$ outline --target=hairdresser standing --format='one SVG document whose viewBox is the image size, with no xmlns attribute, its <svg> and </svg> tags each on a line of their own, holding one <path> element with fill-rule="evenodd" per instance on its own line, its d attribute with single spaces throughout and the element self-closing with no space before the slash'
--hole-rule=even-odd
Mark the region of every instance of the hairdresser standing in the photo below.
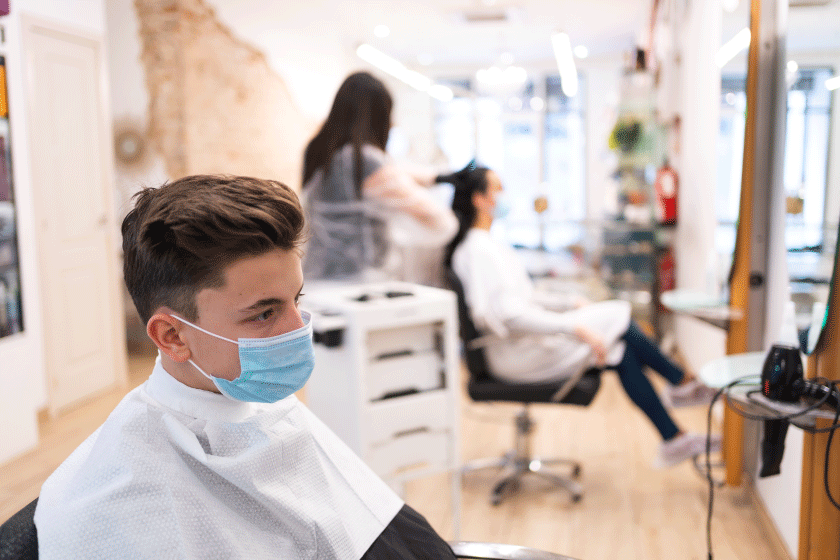
<svg viewBox="0 0 840 560">
<path fill-rule="evenodd" d="M 433 175 L 418 177 L 394 164 L 385 153 L 391 122 L 392 98 L 382 82 L 366 72 L 357 72 L 347 77 L 339 89 L 325 123 L 308 145 L 304 154 L 303 187 L 304 203 L 307 211 L 310 237 L 306 250 L 304 272 L 306 279 L 372 280 L 390 278 L 412 280 L 399 272 L 406 269 L 395 246 L 442 247 L 456 234 L 459 223 L 450 209 L 437 203 L 425 188 L 433 183 Z"/>
</svg>

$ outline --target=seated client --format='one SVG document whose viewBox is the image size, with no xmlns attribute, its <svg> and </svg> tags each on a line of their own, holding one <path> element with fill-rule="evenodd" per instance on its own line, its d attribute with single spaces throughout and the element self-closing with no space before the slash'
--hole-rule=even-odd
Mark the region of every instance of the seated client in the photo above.
<svg viewBox="0 0 840 560">
<path fill-rule="evenodd" d="M 653 368 L 670 383 L 668 394 L 673 406 L 708 403 L 715 392 L 670 361 L 659 349 L 631 320 L 629 302 L 615 300 L 582 305 L 570 309 L 567 302 L 535 290 L 525 268 L 511 248 L 494 240 L 489 232 L 494 218 L 504 207 L 502 184 L 497 174 L 491 170 L 471 164 L 464 169 L 450 175 L 438 177 L 438 181 L 451 183 L 455 187 L 452 206 L 460 223 L 459 231 L 448 247 L 444 264 L 453 270 L 463 285 L 467 305 L 478 328 L 489 337 L 484 349 L 492 374 L 503 381 L 528 383 L 567 378 L 586 367 L 606 365 L 617 371 L 622 385 L 628 396 L 649 418 L 661 435 L 662 441 L 655 463 L 661 467 L 668 467 L 705 452 L 706 435 L 688 433 L 679 428 L 666 410 L 643 370 L 644 365 Z M 712 438 L 712 450 L 720 449 L 720 437 Z"/>
</svg>

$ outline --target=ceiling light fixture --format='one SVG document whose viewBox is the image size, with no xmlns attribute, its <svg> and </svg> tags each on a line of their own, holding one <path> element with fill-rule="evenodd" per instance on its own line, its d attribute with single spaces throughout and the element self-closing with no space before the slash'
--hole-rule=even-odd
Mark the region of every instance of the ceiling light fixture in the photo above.
<svg viewBox="0 0 840 560">
<path fill-rule="evenodd" d="M 731 39 L 721 46 L 716 56 L 715 60 L 718 67 L 722 68 L 742 51 L 749 47 L 751 39 L 750 28 L 745 28 L 740 31 Z"/>
<path fill-rule="evenodd" d="M 578 78 L 569 36 L 563 32 L 558 32 L 551 35 L 551 40 L 561 80 L 561 88 L 564 94 L 568 97 L 573 97 L 578 92 Z"/>
<path fill-rule="evenodd" d="M 826 88 L 830 91 L 836 90 L 836 89 L 840 88 L 840 76 L 835 76 L 828 79 L 824 82 Z"/>
<path fill-rule="evenodd" d="M 581 59 L 584 59 L 588 57 L 589 52 L 587 47 L 583 45 L 579 45 L 574 48 L 574 55 Z"/>
<path fill-rule="evenodd" d="M 446 86 L 436 84 L 429 78 L 418 72 L 406 68 L 402 63 L 371 46 L 367 44 L 362 44 L 357 47 L 356 53 L 360 58 L 382 71 L 418 90 L 426 92 L 434 98 L 443 101 L 450 101 L 454 95 L 451 89 Z"/>
</svg>

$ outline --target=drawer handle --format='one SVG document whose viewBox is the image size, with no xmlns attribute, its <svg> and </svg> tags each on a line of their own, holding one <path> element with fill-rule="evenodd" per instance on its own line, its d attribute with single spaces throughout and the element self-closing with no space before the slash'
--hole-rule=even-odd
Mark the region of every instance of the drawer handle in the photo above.
<svg viewBox="0 0 840 560">
<path fill-rule="evenodd" d="M 408 388 L 399 390 L 387 392 L 377 399 L 373 400 L 383 400 L 401 397 L 419 393 L 421 389 L 415 388 Z"/>
<path fill-rule="evenodd" d="M 373 359 L 378 360 L 384 360 L 402 357 L 410 356 L 415 353 L 409 349 L 396 351 L 383 353 L 378 355 Z"/>
<path fill-rule="evenodd" d="M 411 435 L 422 433 L 430 431 L 429 427 L 425 426 L 421 426 L 423 427 L 419 427 L 401 431 L 394 433 L 393 437 L 398 438 L 406 436 Z"/>
</svg>

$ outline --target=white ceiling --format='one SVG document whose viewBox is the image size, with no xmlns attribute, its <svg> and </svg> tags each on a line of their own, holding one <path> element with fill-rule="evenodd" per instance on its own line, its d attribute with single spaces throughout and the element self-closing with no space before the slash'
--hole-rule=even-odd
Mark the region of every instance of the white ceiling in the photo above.
<svg viewBox="0 0 840 560">
<path fill-rule="evenodd" d="M 436 0 L 418 1 L 404 0 L 387 2 L 364 0 L 354 3 L 356 30 L 358 38 L 371 44 L 409 64 L 416 64 L 418 55 L 430 55 L 436 66 L 486 66 L 496 62 L 502 53 L 510 53 L 518 65 L 554 60 L 549 36 L 560 29 L 569 34 L 572 44 L 586 46 L 592 56 L 620 53 L 631 49 L 640 41 L 645 41 L 651 0 Z M 380 23 L 390 26 L 391 34 L 382 40 L 373 36 L 373 26 Z M 488 21 L 469 21 L 470 16 L 475 18 L 488 17 Z M 492 19 L 500 16 L 505 17 L 502 21 Z"/>
<path fill-rule="evenodd" d="M 464 69 L 474 70 L 499 63 L 501 53 L 511 53 L 514 63 L 528 68 L 543 67 L 555 63 L 549 36 L 559 29 L 569 34 L 573 46 L 582 45 L 588 48 L 591 58 L 583 64 L 596 64 L 601 60 L 616 66 L 636 45 L 647 45 L 652 0 L 217 0 L 207 0 L 236 34 L 263 51 L 294 90 L 301 83 L 300 102 L 307 112 L 319 115 L 347 70 L 360 65 L 354 53 L 357 45 L 366 41 L 412 68 L 431 76 L 464 75 Z M 840 0 L 792 0 L 798 2 L 828 2 L 823 6 L 803 6 L 790 8 L 788 51 L 818 50 L 840 52 Z M 722 12 L 721 42 L 727 41 L 748 24 L 749 0 L 660 0 L 663 7 L 693 7 L 695 2 L 716 2 L 721 5 L 737 5 L 733 13 Z M 504 13 L 507 21 L 469 22 L 464 17 L 469 14 L 491 16 Z M 381 23 L 391 28 L 389 37 L 377 38 L 373 29 Z M 417 59 L 425 55 L 433 60 L 432 67 L 424 68 Z"/>
<path fill-rule="evenodd" d="M 652 0 L 288 0 L 267 2 L 263 0 L 213 0 L 220 10 L 235 20 L 248 20 L 250 34 L 264 35 L 273 34 L 277 41 L 278 21 L 286 29 L 292 28 L 316 40 L 339 41 L 351 52 L 356 44 L 367 42 L 414 68 L 419 66 L 418 57 L 431 59 L 435 67 L 468 66 L 476 68 L 497 63 L 502 53 L 511 53 L 516 64 L 529 65 L 551 62 L 553 58 L 550 37 L 554 31 L 562 30 L 569 34 L 572 44 L 586 46 L 592 58 L 607 56 L 613 58 L 647 43 Z M 838 48 L 840 44 L 840 0 L 791 0 L 806 6 L 791 7 L 789 14 L 791 37 L 788 48 L 792 50 Z M 701 0 L 737 6 L 734 13 L 723 12 L 722 41 L 726 41 L 748 24 L 749 0 Z M 662 9 L 679 5 L 685 9 L 692 0 L 661 0 Z M 387 38 L 379 38 L 374 35 L 374 27 L 380 24 L 388 25 L 391 32 Z M 467 21 L 470 16 L 486 16 L 490 21 Z M 499 16 L 505 17 L 503 21 L 493 20 Z"/>
</svg>

